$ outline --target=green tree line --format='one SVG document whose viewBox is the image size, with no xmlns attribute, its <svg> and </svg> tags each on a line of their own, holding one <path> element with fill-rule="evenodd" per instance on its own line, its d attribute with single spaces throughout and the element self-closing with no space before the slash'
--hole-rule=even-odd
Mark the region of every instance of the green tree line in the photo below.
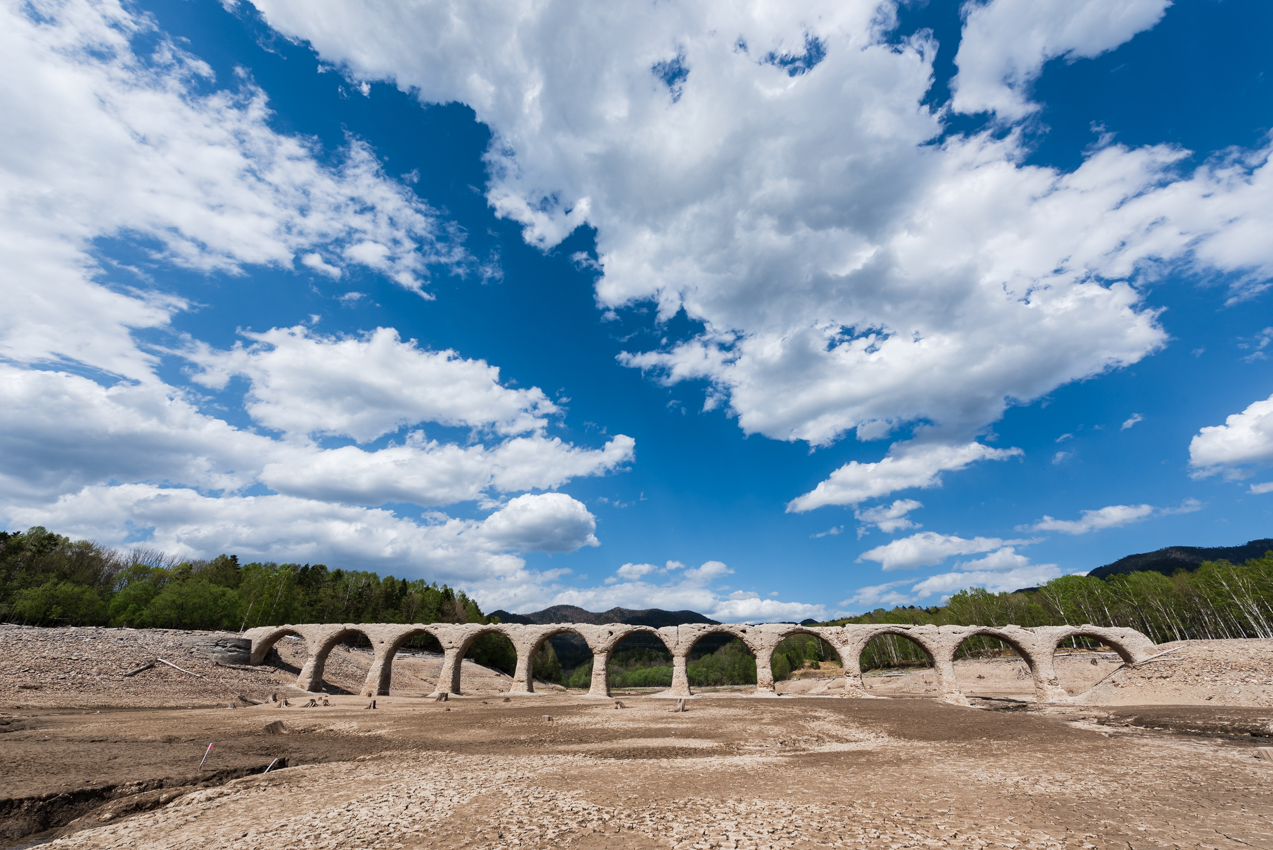
<svg viewBox="0 0 1273 850">
<path fill-rule="evenodd" d="M 751 684 L 756 682 L 756 660 L 740 641 L 732 640 L 713 651 L 688 659 L 687 676 L 692 687 L 699 687 Z M 607 667 L 611 687 L 616 689 L 633 688 L 665 688 L 671 685 L 673 671 L 670 654 L 665 651 L 643 647 L 638 649 L 620 650 L 613 654 Z M 591 683 L 592 661 L 588 661 L 561 677 L 558 681 L 570 688 L 588 689 Z"/>
<path fill-rule="evenodd" d="M 355 570 L 330 569 L 324 565 L 263 562 L 240 565 L 236 556 L 223 554 L 211 560 L 182 561 L 145 546 L 122 552 L 79 539 L 78 542 L 36 526 L 23 533 L 0 532 L 0 619 L 18 624 L 100 626 L 240 631 L 247 628 L 288 623 L 380 623 L 489 622 L 473 599 L 449 586 Z M 511 674 L 515 665 L 515 653 L 508 641 L 490 635 L 478 640 L 468 657 Z M 424 636 L 414 644 L 427 647 L 437 642 Z"/>
<path fill-rule="evenodd" d="M 1178 570 L 1172 577 L 1153 571 L 1142 571 L 1103 578 L 1075 575 L 1054 579 L 1038 588 L 1014 592 L 993 593 L 981 587 L 954 593 L 945 605 L 925 608 L 910 606 L 876 610 L 861 616 L 838 620 L 830 624 L 877 623 L 1004 626 L 1010 624 L 1025 626 L 1083 625 L 1136 628 L 1158 643 L 1190 639 L 1273 638 L 1273 551 L 1238 566 L 1225 560 L 1204 563 L 1195 571 Z M 885 637 L 873 640 L 862 657 L 863 670 L 929 663 L 917 645 L 903 638 Z M 960 653 L 965 656 L 1005 650 L 1000 641 L 979 637 L 963 644 Z M 1091 645 L 1090 641 L 1076 639 L 1074 646 Z"/>
</svg>

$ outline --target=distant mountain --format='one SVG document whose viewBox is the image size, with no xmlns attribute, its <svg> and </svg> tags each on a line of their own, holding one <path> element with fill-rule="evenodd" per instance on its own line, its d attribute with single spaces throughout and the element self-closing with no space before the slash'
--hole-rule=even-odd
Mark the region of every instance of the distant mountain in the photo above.
<svg viewBox="0 0 1273 850">
<path fill-rule="evenodd" d="M 1265 553 L 1273 549 L 1273 539 L 1253 540 L 1242 546 L 1226 547 L 1168 547 L 1149 553 L 1129 555 L 1119 560 L 1091 571 L 1087 575 L 1102 578 L 1139 571 L 1156 571 L 1169 576 L 1179 570 L 1194 571 L 1205 561 L 1225 560 L 1239 565 L 1250 559 L 1263 557 Z"/>
<path fill-rule="evenodd" d="M 655 628 L 685 624 L 717 624 L 717 622 L 693 611 L 668 611 L 661 609 L 648 609 L 636 610 L 617 607 L 601 613 L 590 612 L 576 606 L 558 605 L 528 614 L 515 614 L 502 610 L 491 612 L 489 616 L 498 617 L 502 623 L 532 624 L 574 623 L 600 625 L 617 623 L 649 626 Z"/>
<path fill-rule="evenodd" d="M 502 610 L 492 611 L 489 616 L 498 618 L 501 622 L 534 625 L 561 623 L 574 623 L 600 625 L 617 623 L 648 626 L 655 628 L 697 623 L 713 625 L 718 623 L 694 611 L 668 611 L 660 609 L 636 610 L 616 607 L 601 613 L 590 612 L 576 606 L 558 605 L 528 614 L 515 614 Z M 572 633 L 565 633 L 549 639 L 563 667 L 569 670 L 591 659 L 591 652 L 582 638 Z M 623 649 L 651 649 L 665 652 L 665 646 L 655 635 L 639 634 L 628 638 L 619 646 Z M 715 635 L 702 639 L 697 648 L 701 651 L 713 651 L 729 641 L 727 635 Z"/>
</svg>

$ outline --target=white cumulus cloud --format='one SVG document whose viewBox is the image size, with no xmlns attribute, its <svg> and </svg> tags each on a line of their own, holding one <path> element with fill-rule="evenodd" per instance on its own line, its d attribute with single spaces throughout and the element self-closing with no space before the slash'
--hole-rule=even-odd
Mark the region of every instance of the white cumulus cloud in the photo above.
<svg viewBox="0 0 1273 850">
<path fill-rule="evenodd" d="M 1236 273 L 1233 297 L 1250 297 L 1273 272 L 1273 177 L 1267 146 L 1187 166 L 1188 152 L 1169 146 L 1099 146 L 1072 172 L 1025 164 L 1028 140 L 1019 132 L 941 136 L 946 112 L 926 105 L 937 47 L 925 36 L 892 41 L 895 5 L 875 0 L 831 0 L 802 4 L 659 3 L 657 7 L 570 2 L 419 2 L 406 10 L 385 0 L 256 0 L 270 25 L 303 40 L 355 79 L 391 81 L 427 102 L 464 102 L 493 130 L 487 199 L 499 213 L 522 224 L 526 241 L 548 249 L 584 223 L 596 227 L 598 307 L 607 314 L 650 302 L 664 320 L 683 310 L 703 331 L 620 359 L 666 383 L 703 378 L 711 384 L 704 406 L 725 405 L 745 432 L 825 446 L 853 430 L 859 439 L 882 439 L 910 422 L 936 429 L 926 440 L 960 450 L 1010 405 L 1038 399 L 1059 386 L 1137 362 L 1165 345 L 1166 336 L 1135 283 L 1145 269 L 1174 265 Z M 1158 21 L 1166 0 L 997 2 L 969 8 L 960 55 L 959 103 L 1021 116 L 1029 82 L 1049 58 L 1096 56 Z M 858 502 L 892 491 L 849 469 L 792 503 L 792 510 Z M 898 486 L 930 486 L 940 465 L 930 465 Z"/>
<path fill-rule="evenodd" d="M 919 527 L 921 526 L 906 517 L 910 512 L 923 507 L 922 503 L 911 499 L 895 500 L 891 505 L 884 505 L 868 509 L 855 511 L 855 518 L 864 524 L 864 527 L 873 525 L 886 533 L 894 533 L 895 531 Z"/>
<path fill-rule="evenodd" d="M 1016 527 L 1020 531 L 1054 531 L 1074 535 L 1084 534 L 1094 531 L 1121 526 L 1153 517 L 1189 513 L 1201 510 L 1204 504 L 1194 499 L 1186 499 L 1180 506 L 1173 508 L 1159 508 L 1148 504 L 1132 505 L 1113 505 L 1093 510 L 1083 510 L 1079 520 L 1059 520 L 1046 515 L 1038 522 Z"/>
<path fill-rule="evenodd" d="M 977 537 L 968 539 L 931 532 L 921 532 L 871 549 L 861 555 L 858 561 L 869 560 L 879 562 L 884 570 L 908 569 L 939 564 L 951 556 L 981 553 L 999 549 L 1007 543 L 1014 543 L 996 538 Z"/>
<path fill-rule="evenodd" d="M 688 567 L 681 562 L 671 561 L 664 565 L 625 563 L 599 587 L 530 590 L 519 600 L 517 610 L 532 610 L 552 604 L 569 604 L 596 611 L 617 607 L 642 608 L 657 607 L 669 610 L 695 610 L 721 622 L 769 622 L 827 618 L 827 606 L 761 597 L 758 593 L 747 591 L 728 591 L 717 583 L 733 574 L 733 570 L 721 561 L 707 561 L 697 567 Z"/>
<path fill-rule="evenodd" d="M 554 489 L 579 476 L 606 474 L 633 459 L 633 440 L 619 434 L 599 450 L 573 446 L 545 433 L 557 409 L 540 390 L 504 387 L 495 366 L 448 351 L 429 351 L 383 327 L 351 338 L 322 336 L 297 326 L 248 335 L 249 345 L 218 352 L 196 339 L 142 342 L 138 330 L 167 330 L 172 315 L 192 305 L 166 288 L 173 269 L 243 275 L 266 266 L 321 276 L 325 286 L 361 265 L 422 296 L 432 268 L 465 274 L 476 265 L 461 247 L 462 236 L 401 181 L 387 177 L 370 147 L 354 137 L 339 151 L 320 150 L 315 140 L 276 132 L 267 97 L 244 73 L 227 82 L 131 7 L 116 0 L 36 0 L 0 5 L 0 72 L 21 83 L 0 90 L 0 498 L 4 525 L 40 524 L 110 544 L 139 539 L 187 558 L 234 551 L 249 559 L 317 561 L 434 577 L 494 591 L 551 581 L 551 573 L 529 572 L 516 552 L 566 552 L 597 545 L 594 519 L 585 506 L 563 493 L 515 493 Z M 236 425 L 225 401 L 160 379 L 184 358 L 197 363 L 205 386 L 223 390 L 232 375 L 247 377 L 246 411 L 257 423 L 285 434 L 281 440 Z M 473 442 L 463 446 L 427 439 L 415 431 L 383 450 L 324 444 L 324 438 L 349 436 L 362 443 L 421 422 L 469 428 Z M 420 520 L 377 507 L 395 501 L 430 506 L 473 500 L 489 516 L 468 521 L 428 512 Z M 149 256 L 147 271 L 98 261 L 102 240 L 140 242 Z"/>
<path fill-rule="evenodd" d="M 983 587 L 993 592 L 1008 592 L 1027 587 L 1038 586 L 1063 574 L 1057 564 L 1035 564 L 1027 557 L 1016 552 L 1014 546 L 1000 546 L 996 548 L 994 544 L 1013 541 L 988 541 L 984 544 L 989 548 L 978 551 L 990 551 L 985 557 L 965 562 L 957 562 L 952 570 L 918 580 L 910 579 L 894 581 L 858 589 L 852 596 L 838 604 L 848 612 L 859 611 L 879 606 L 898 606 L 919 603 L 938 595 L 942 601 L 957 591 L 977 587 Z"/>
<path fill-rule="evenodd" d="M 787 512 L 803 512 L 830 505 L 856 505 L 863 501 L 884 496 L 902 489 L 940 487 L 942 472 L 960 470 L 977 461 L 986 459 L 1000 460 L 1023 455 L 1019 448 L 995 449 L 976 442 L 958 446 L 906 443 L 894 444 L 888 455 L 878 462 L 864 463 L 852 461 L 836 470 L 813 490 L 791 501 L 787 507 Z"/>
<path fill-rule="evenodd" d="M 74 360 L 104 371 L 140 380 L 151 380 L 154 356 L 135 344 L 133 329 L 163 327 L 185 301 L 139 280 L 137 291 L 100 286 L 91 241 L 114 236 L 152 240 L 163 260 L 197 270 L 239 273 L 247 263 L 293 268 L 295 260 L 329 249 L 335 257 L 346 244 L 373 238 L 388 247 L 386 274 L 404 286 L 420 292 L 430 264 L 462 268 L 469 260 L 448 228 L 408 190 L 383 174 L 375 157 L 363 143 L 354 139 L 335 168 L 322 163 L 308 140 L 274 132 L 265 95 L 247 82 L 232 90 L 200 91 L 212 81 L 212 71 L 115 0 L 37 0 L 0 7 L 0 75 L 23 82 L 0 91 L 0 111 L 5 117 L 0 156 L 0 259 L 5 309 L 0 312 L 0 355 L 17 362 Z M 156 36 L 147 56 L 134 52 L 133 38 Z"/>
<path fill-rule="evenodd" d="M 88 487 L 48 505 L 9 508 L 10 517 L 27 525 L 44 525 L 72 536 L 90 538 L 109 545 L 122 543 L 130 528 L 154 530 L 146 544 L 182 557 L 206 557 L 219 552 L 236 552 L 244 560 L 315 562 L 330 560 L 348 567 L 429 575 L 468 586 L 533 583 L 521 559 L 509 551 L 568 551 L 595 544 L 595 523 L 583 505 L 562 494 L 525 495 L 483 521 L 434 516 L 420 523 L 385 510 L 342 505 L 280 495 L 211 497 L 186 488 L 163 488 L 146 484 Z"/>
<path fill-rule="evenodd" d="M 1243 467 L 1273 463 L 1273 395 L 1269 399 L 1254 402 L 1241 412 L 1228 416 L 1223 425 L 1202 427 L 1190 442 L 1190 463 L 1195 475 L 1201 477 L 1223 472 L 1229 477 L 1240 478 L 1250 473 Z"/>
<path fill-rule="evenodd" d="M 1058 520 L 1046 515 L 1039 521 L 1031 525 L 1019 527 L 1019 530 L 1054 531 L 1077 535 L 1097 530 L 1119 526 L 1145 519 L 1154 514 L 1155 509 L 1152 505 L 1141 504 L 1139 505 L 1113 505 L 1094 510 L 1082 510 L 1080 520 Z"/>
<path fill-rule="evenodd" d="M 935 575 L 916 583 L 911 589 L 918 600 L 940 594 L 944 598 L 957 591 L 974 587 L 983 587 L 992 592 L 1009 592 L 1026 587 L 1038 586 L 1063 574 L 1056 564 L 1033 564 L 1006 570 L 990 570 L 956 571 Z"/>
<path fill-rule="evenodd" d="M 485 519 L 482 524 L 482 536 L 505 548 L 519 551 L 570 552 L 585 546 L 600 546 L 594 533 L 596 528 L 595 519 L 584 505 L 566 494 L 558 493 L 520 495 L 510 500 L 508 504 Z"/>
<path fill-rule="evenodd" d="M 539 388 L 511 389 L 499 384 L 499 369 L 481 360 L 462 359 L 453 351 L 424 351 L 413 341 L 402 341 L 394 328 L 379 328 L 361 337 L 324 337 L 299 326 L 245 334 L 254 344 L 222 352 L 200 347 L 187 355 L 204 369 L 195 380 L 219 389 L 234 375 L 244 375 L 252 382 L 246 408 L 257 422 L 295 438 L 316 435 L 348 436 L 365 443 L 406 425 L 426 422 L 491 429 L 504 435 L 543 429 L 546 417 L 558 410 Z"/>
<path fill-rule="evenodd" d="M 1029 99 L 1029 88 L 1047 61 L 1062 57 L 1067 59 L 1092 58 L 1115 48 L 1138 33 L 1156 26 L 1172 0 L 1009 0 L 991 0 L 985 3 L 969 2 L 964 5 L 964 30 L 956 60 L 958 72 L 951 84 L 954 110 L 961 112 L 995 112 L 1001 119 L 1020 120 L 1039 108 Z"/>
</svg>

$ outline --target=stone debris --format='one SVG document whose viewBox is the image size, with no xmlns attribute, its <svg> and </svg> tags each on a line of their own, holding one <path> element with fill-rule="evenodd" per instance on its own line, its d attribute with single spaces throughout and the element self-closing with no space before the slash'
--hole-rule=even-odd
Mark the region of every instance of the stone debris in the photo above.
<svg viewBox="0 0 1273 850">
<path fill-rule="evenodd" d="M 614 706 L 615 709 L 621 709 L 625 708 L 624 702 L 616 700 Z"/>
<path fill-rule="evenodd" d="M 241 694 L 259 700 L 295 681 L 296 672 L 270 664 L 254 668 L 232 669 L 219 665 L 199 648 L 221 634 L 159 629 L 141 630 L 86 627 L 44 628 L 0 625 L 0 705 L 62 708 L 112 706 L 146 708 L 224 705 Z M 188 643 L 193 635 L 201 638 L 202 642 Z"/>
<path fill-rule="evenodd" d="M 1148 663 L 1120 667 L 1083 697 L 1084 705 L 1137 705 L 1158 704 L 1273 707 L 1273 640 L 1215 640 L 1211 641 L 1188 641 L 1161 645 L 1161 652 Z"/>
</svg>

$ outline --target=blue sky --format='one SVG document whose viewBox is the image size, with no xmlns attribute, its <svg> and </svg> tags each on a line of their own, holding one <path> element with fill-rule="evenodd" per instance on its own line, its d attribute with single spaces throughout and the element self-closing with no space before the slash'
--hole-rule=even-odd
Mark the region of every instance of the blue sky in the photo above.
<svg viewBox="0 0 1273 850">
<path fill-rule="evenodd" d="M 38 524 L 115 546 L 152 545 L 185 556 L 316 562 L 448 582 L 471 591 L 486 609 L 533 610 L 548 604 L 691 608 L 728 621 L 818 618 L 893 604 L 932 604 L 970 584 L 1007 591 L 1167 545 L 1232 545 L 1273 533 L 1273 319 L 1268 308 L 1273 270 L 1273 83 L 1264 43 L 1273 9 L 1258 0 L 993 0 L 983 3 L 568 4 L 340 2 L 336 0 L 144 3 L 39 0 L 4 4 L 0 58 L 16 85 L 5 91 L 0 254 L 0 522 L 12 530 Z"/>
</svg>

